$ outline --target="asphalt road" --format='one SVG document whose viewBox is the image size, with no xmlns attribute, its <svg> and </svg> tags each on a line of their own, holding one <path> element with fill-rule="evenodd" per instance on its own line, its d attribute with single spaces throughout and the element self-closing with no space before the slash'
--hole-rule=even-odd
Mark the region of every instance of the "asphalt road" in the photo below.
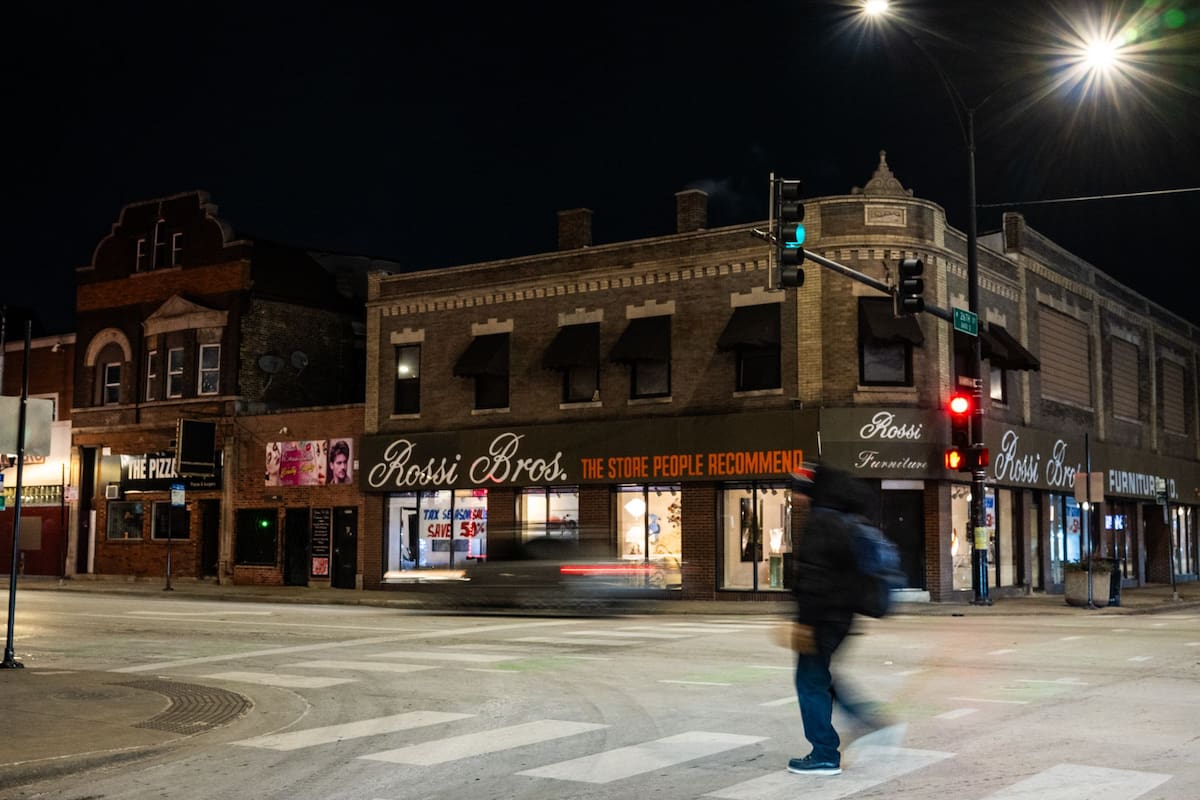
<svg viewBox="0 0 1200 800">
<path fill-rule="evenodd" d="M 211 602 L 44 592 L 22 597 L 15 649 L 27 668 L 0 675 L 0 686 L 25 687 L 0 699 L 9 747 L 0 740 L 0 768 L 17 760 L 15 739 L 52 723 L 52 712 L 30 700 L 39 680 L 77 685 L 78 697 L 48 689 L 45 702 L 68 702 L 87 723 L 45 738 L 40 754 L 21 751 L 25 764 L 54 763 L 54 749 L 82 737 L 92 742 L 89 768 L 0 790 L 4 798 L 289 798 L 727 798 L 920 798 L 1066 800 L 1194 799 L 1200 795 L 1200 613 L 1193 611 L 1133 616 L 904 617 L 862 622 L 837 664 L 844 678 L 909 725 L 904 741 L 845 746 L 845 773 L 835 777 L 795 776 L 785 771 L 787 759 L 807 752 L 791 685 L 791 655 L 768 640 L 772 617 L 748 615 L 571 617 L 466 616 L 364 607 Z M 117 719 L 158 719 L 171 706 L 159 695 L 168 684 L 194 701 L 197 731 L 128 727 L 146 741 L 131 741 L 112 724 Z"/>
</svg>

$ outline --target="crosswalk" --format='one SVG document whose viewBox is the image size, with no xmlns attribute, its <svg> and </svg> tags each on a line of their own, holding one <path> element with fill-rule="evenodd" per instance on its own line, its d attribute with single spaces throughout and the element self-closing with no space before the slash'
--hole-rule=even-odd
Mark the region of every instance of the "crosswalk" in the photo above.
<svg viewBox="0 0 1200 800">
<path fill-rule="evenodd" d="M 626 743 L 608 724 L 566 719 L 536 719 L 498 727 L 472 714 L 419 710 L 359 721 L 266 735 L 234 742 L 232 746 L 287 752 L 375 737 L 386 748 L 356 755 L 356 760 L 415 768 L 429 768 L 468 760 L 473 766 L 490 756 L 498 766 L 526 761 L 541 752 L 558 752 L 557 748 L 525 750 L 521 760 L 506 756 L 509 751 L 572 740 L 585 754 L 507 773 L 515 777 L 545 781 L 544 796 L 566 796 L 576 791 L 570 785 L 608 785 L 666 773 L 704 759 L 707 778 L 720 784 L 722 775 L 746 772 L 732 769 L 735 762 L 743 766 L 752 756 L 759 764 L 753 777 L 714 787 L 699 796 L 724 800 L 788 800 L 801 795 L 807 800 L 837 800 L 861 795 L 876 796 L 894 781 L 956 759 L 956 753 L 908 747 L 865 745 L 848 747 L 844 757 L 845 772 L 837 777 L 794 775 L 765 755 L 769 737 L 726 731 L 688 730 L 645 741 Z M 983 796 L 960 794 L 965 800 L 1129 800 L 1135 800 L 1172 779 L 1166 774 L 1081 764 L 1057 764 L 1030 775 L 1015 775 L 1009 784 Z"/>
</svg>

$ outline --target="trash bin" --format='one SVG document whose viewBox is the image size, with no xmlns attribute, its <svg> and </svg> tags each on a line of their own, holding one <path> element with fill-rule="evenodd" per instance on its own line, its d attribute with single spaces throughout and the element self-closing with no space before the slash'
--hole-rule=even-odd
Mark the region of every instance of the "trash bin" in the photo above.
<svg viewBox="0 0 1200 800">
<path fill-rule="evenodd" d="M 1111 573 L 1110 586 L 1109 607 L 1120 607 L 1121 584 L 1122 578 L 1119 560 L 1114 560 Z"/>
</svg>

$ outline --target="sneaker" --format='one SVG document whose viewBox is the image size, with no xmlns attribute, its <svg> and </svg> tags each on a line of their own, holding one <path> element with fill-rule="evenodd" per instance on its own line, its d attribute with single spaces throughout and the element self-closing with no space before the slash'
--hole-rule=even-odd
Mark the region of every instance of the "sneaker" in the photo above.
<svg viewBox="0 0 1200 800">
<path fill-rule="evenodd" d="M 836 762 L 820 760 L 813 758 L 812 753 L 802 758 L 794 758 L 789 760 L 787 768 L 789 772 L 800 774 L 827 775 L 836 775 L 842 772 L 840 765 Z"/>
</svg>

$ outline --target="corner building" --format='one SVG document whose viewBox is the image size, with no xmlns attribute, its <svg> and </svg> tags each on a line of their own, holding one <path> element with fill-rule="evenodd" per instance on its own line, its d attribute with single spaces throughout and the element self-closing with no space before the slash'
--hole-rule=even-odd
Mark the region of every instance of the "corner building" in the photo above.
<svg viewBox="0 0 1200 800">
<path fill-rule="evenodd" d="M 382 553 L 381 571 L 363 576 L 365 587 L 402 587 L 426 570 L 506 558 L 520 542 L 543 536 L 568 538 L 603 556 L 646 565 L 647 581 L 674 596 L 694 599 L 767 600 L 790 588 L 790 556 L 803 521 L 792 510 L 788 474 L 816 461 L 847 469 L 874 487 L 876 518 L 901 550 L 912 599 L 961 600 L 971 594 L 970 545 L 988 547 L 992 594 L 1063 590 L 1063 566 L 1090 551 L 1116 558 L 1124 584 L 1196 579 L 1196 505 L 1200 490 L 1196 386 L 1198 330 L 1031 231 L 1019 215 L 1005 215 L 1003 231 L 980 237 L 980 333 L 985 360 L 986 441 L 990 449 L 986 540 L 967 540 L 969 476 L 943 470 L 950 427 L 941 406 L 967 374 L 969 339 L 930 314 L 896 316 L 890 295 L 808 262 L 800 289 L 776 288 L 767 244 L 752 233 L 766 223 L 708 229 L 705 193 L 679 192 L 675 234 L 596 246 L 587 208 L 560 212 L 558 252 L 444 269 L 368 276 L 367 391 L 359 485 L 364 494 L 364 550 Z M 808 249 L 891 284 L 901 257 L 922 258 L 929 304 L 967 308 L 965 235 L 948 226 L 943 209 L 903 188 L 882 157 L 870 182 L 848 194 L 807 201 Z M 1106 487 L 1085 511 L 1072 490 L 1089 460 Z"/>
</svg>

